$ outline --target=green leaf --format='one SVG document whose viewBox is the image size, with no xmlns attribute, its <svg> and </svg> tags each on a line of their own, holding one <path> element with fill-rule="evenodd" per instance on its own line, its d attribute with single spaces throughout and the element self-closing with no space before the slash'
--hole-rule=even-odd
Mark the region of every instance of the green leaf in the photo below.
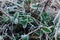
<svg viewBox="0 0 60 40">
<path fill-rule="evenodd" d="M 11 17 L 10 20 L 10 22 L 13 22 L 14 21 L 14 17 Z"/>
<path fill-rule="evenodd" d="M 33 9 L 37 9 L 39 7 L 39 3 L 34 3 L 36 4 L 32 4 L 29 6 Z"/>
<path fill-rule="evenodd" d="M 47 27 L 43 27 L 41 30 L 44 32 L 42 33 L 49 33 L 53 31 L 51 29 Z"/>
<path fill-rule="evenodd" d="M 26 28 L 28 23 L 31 22 L 33 22 L 33 18 L 28 15 L 26 15 L 20 18 L 19 19 L 19 23 L 23 25 L 23 28 Z"/>
<path fill-rule="evenodd" d="M 17 11 L 14 15 L 14 19 L 18 18 L 19 17 L 19 13 Z"/>
<path fill-rule="evenodd" d="M 42 21 L 46 21 L 46 22 L 50 21 L 51 18 L 50 15 L 45 12 L 43 12 L 41 16 L 42 16 Z"/>
<path fill-rule="evenodd" d="M 23 28 L 26 28 L 27 26 L 28 21 L 27 17 L 23 17 L 19 19 L 19 21 L 23 26 Z"/>
<path fill-rule="evenodd" d="M 16 24 L 18 24 L 18 20 L 19 14 L 17 11 L 14 15 L 12 20 L 15 20 L 13 22 Z"/>
<path fill-rule="evenodd" d="M 30 22 L 34 22 L 34 19 L 32 17 L 28 17 L 28 21 Z"/>
<path fill-rule="evenodd" d="M 25 3 L 30 2 L 32 2 L 32 0 L 24 0 Z"/>
<path fill-rule="evenodd" d="M 21 36 L 22 40 L 29 40 L 29 35 L 23 35 Z"/>
<path fill-rule="evenodd" d="M 44 33 L 40 30 L 37 30 L 35 33 L 40 36 L 41 35 Z"/>
<path fill-rule="evenodd" d="M 4 22 L 7 22 L 9 19 L 7 16 L 3 15 L 2 17 Z"/>
<path fill-rule="evenodd" d="M 58 37 L 57 40 L 60 40 L 60 37 Z"/>
<path fill-rule="evenodd" d="M 21 23 L 23 26 L 23 28 L 26 28 L 27 26 L 27 20 L 23 20 L 25 21 L 21 21 Z"/>
<path fill-rule="evenodd" d="M 15 24 L 18 24 L 18 20 L 17 17 L 14 21 Z"/>
</svg>

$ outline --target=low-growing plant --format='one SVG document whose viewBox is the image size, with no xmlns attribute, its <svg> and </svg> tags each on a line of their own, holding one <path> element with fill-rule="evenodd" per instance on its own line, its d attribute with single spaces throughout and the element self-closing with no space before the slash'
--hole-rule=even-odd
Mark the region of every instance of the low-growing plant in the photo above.
<svg viewBox="0 0 60 40">
<path fill-rule="evenodd" d="M 1 18 L 0 23 L 0 40 L 59 40 L 60 38 L 59 39 L 60 35 L 59 37 L 60 29 L 59 31 L 60 27 L 59 29 L 60 20 L 59 22 L 60 18 L 59 19 L 60 15 L 60 12 L 58 11 L 57 10 L 58 14 L 54 17 L 52 16 L 50 11 L 48 10 L 51 10 L 55 7 L 53 5 L 53 8 L 51 6 L 53 2 L 50 0 L 41 0 L 43 1 L 39 0 L 0 0 L 0 20 Z M 48 9 L 51 8 L 52 8 L 52 9 Z"/>
</svg>

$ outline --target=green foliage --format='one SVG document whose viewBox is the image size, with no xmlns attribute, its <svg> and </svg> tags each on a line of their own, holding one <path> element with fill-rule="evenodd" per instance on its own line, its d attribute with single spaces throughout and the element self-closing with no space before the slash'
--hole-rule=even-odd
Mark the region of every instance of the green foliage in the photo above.
<svg viewBox="0 0 60 40">
<path fill-rule="evenodd" d="M 49 13 L 44 12 L 40 15 L 41 11 L 43 11 L 43 8 L 41 7 L 44 6 L 44 5 L 41 6 L 40 4 L 40 2 L 37 2 L 37 0 L 34 0 L 36 2 L 32 3 L 33 0 L 23 0 L 23 2 L 21 3 L 22 5 L 19 4 L 20 2 L 18 3 L 17 2 L 15 3 L 15 2 L 13 2 L 11 3 L 11 2 L 8 3 L 7 1 L 4 6 L 6 5 L 6 7 L 3 8 L 2 6 L 3 12 L 1 16 L 1 19 L 4 19 L 2 20 L 2 23 L 0 23 L 0 26 L 2 26 L 3 25 L 3 27 L 0 28 L 1 33 L 2 32 L 2 35 L 4 36 L 6 33 L 8 37 L 11 38 L 12 40 L 19 40 L 21 38 L 22 40 L 29 40 L 30 37 L 29 37 L 29 34 L 30 36 L 32 35 L 32 36 L 38 36 L 40 38 L 40 36 L 42 36 L 42 40 L 43 40 L 44 37 L 46 37 L 46 35 L 43 35 L 43 34 L 47 34 L 50 38 L 53 38 L 55 33 L 55 27 L 54 26 L 52 26 L 53 28 L 50 28 L 51 25 L 54 25 L 52 22 L 52 20 L 53 19 Z M 41 28 L 39 28 L 40 25 L 42 25 L 42 27 Z M 5 15 L 8 14 L 9 16 Z M 11 12 L 10 14 L 9 12 Z M 58 18 L 54 22 L 56 21 Z M 6 22 L 8 22 L 8 24 Z M 3 31 L 1 31 L 2 29 Z M 37 34 L 37 35 L 34 35 Z M 45 4 L 43 3 L 43 4 Z M 21 6 L 23 6 L 21 7 Z M 7 8 L 7 7 L 9 7 Z M 15 8 L 15 7 L 17 7 Z M 17 9 L 15 10 L 15 9 Z M 27 11 L 29 11 L 27 12 Z M 30 35 L 30 34 L 32 34 Z M 50 39 L 48 38 L 48 39 Z M 20 1 L 20 0 L 19 0 Z M 5 8 L 5 9 L 4 9 Z M 5 13 L 5 14 L 4 13 Z M 55 25 L 56 26 L 56 25 Z M 37 29 L 37 30 L 36 30 Z M 4 35 L 3 35 L 4 34 Z M 23 35 L 24 34 L 24 35 Z M 44 37 L 43 37 L 44 36 Z M 38 39 L 37 40 L 38 40 Z M 40 40 L 40 39 L 39 39 Z"/>
<path fill-rule="evenodd" d="M 32 4 L 29 6 L 33 9 L 37 9 L 39 7 L 39 3 L 34 3 L 36 4 Z"/>
<path fill-rule="evenodd" d="M 21 36 L 22 40 L 29 40 L 29 35 L 23 35 Z"/>
<path fill-rule="evenodd" d="M 21 18 L 19 19 L 21 24 L 22 24 L 24 29 L 25 28 L 27 27 L 28 19 L 26 18 Z"/>
<path fill-rule="evenodd" d="M 15 24 L 18 24 L 18 20 L 17 17 L 14 21 Z"/>
<path fill-rule="evenodd" d="M 16 12 L 13 17 L 14 17 L 14 19 L 18 18 L 19 16 L 19 12 Z"/>
<path fill-rule="evenodd" d="M 43 12 L 41 16 L 42 18 L 41 17 L 42 21 L 44 21 L 49 22 L 51 19 L 50 15 L 48 13 L 44 12 Z"/>
<path fill-rule="evenodd" d="M 24 0 L 24 3 L 31 2 L 33 1 L 31 0 Z"/>
<path fill-rule="evenodd" d="M 3 22 L 8 22 L 9 18 L 7 16 L 3 15 L 2 18 L 3 18 Z"/>
<path fill-rule="evenodd" d="M 40 36 L 41 35 L 43 34 L 43 30 L 42 32 L 40 29 L 35 32 L 35 33 Z"/>
<path fill-rule="evenodd" d="M 53 31 L 48 27 L 44 27 L 40 29 L 38 29 L 35 33 L 38 35 L 42 35 L 43 33 L 48 34 L 46 33 L 51 33 Z"/>
<path fill-rule="evenodd" d="M 26 28 L 28 23 L 31 22 L 33 22 L 33 18 L 31 17 L 29 16 L 31 15 L 26 15 L 24 16 L 19 19 L 20 24 L 22 24 L 24 29 L 25 28 Z"/>
<path fill-rule="evenodd" d="M 13 20 L 14 18 L 14 23 L 17 24 L 18 24 L 18 20 L 19 14 L 20 13 L 16 12 L 13 17 L 14 17 Z"/>
<path fill-rule="evenodd" d="M 41 30 L 44 32 L 42 33 L 46 33 L 44 34 L 49 33 L 53 31 L 51 29 L 47 27 L 43 27 Z"/>
</svg>

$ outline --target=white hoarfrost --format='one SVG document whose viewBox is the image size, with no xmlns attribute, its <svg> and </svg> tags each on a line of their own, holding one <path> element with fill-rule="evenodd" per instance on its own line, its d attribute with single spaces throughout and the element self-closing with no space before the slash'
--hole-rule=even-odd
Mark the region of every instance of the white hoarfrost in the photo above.
<svg viewBox="0 0 60 40">
<path fill-rule="evenodd" d="M 2 36 L 0 36 L 0 40 L 4 40 Z"/>
</svg>

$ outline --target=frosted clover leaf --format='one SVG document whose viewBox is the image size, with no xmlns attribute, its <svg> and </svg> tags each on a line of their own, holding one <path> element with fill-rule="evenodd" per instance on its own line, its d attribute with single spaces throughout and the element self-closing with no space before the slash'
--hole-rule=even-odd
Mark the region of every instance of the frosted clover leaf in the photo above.
<svg viewBox="0 0 60 40">
<path fill-rule="evenodd" d="M 18 20 L 17 17 L 14 21 L 15 24 L 18 24 Z"/>
<path fill-rule="evenodd" d="M 47 27 L 43 27 L 41 30 L 44 32 L 42 33 L 49 33 L 53 31 L 51 29 Z"/>
<path fill-rule="evenodd" d="M 29 40 L 29 35 L 23 35 L 21 36 L 22 40 Z"/>
<path fill-rule="evenodd" d="M 3 22 L 7 22 L 9 19 L 7 16 L 3 15 L 2 18 L 3 18 Z"/>
<path fill-rule="evenodd" d="M 17 24 L 18 24 L 18 20 L 19 14 L 20 13 L 16 12 L 13 17 L 14 17 L 13 20 L 14 18 L 14 23 Z"/>
<path fill-rule="evenodd" d="M 26 28 L 28 23 L 31 22 L 33 22 L 33 18 L 31 16 L 27 15 L 24 16 L 20 18 L 19 19 L 19 23 L 23 25 L 23 28 Z"/>
<path fill-rule="evenodd" d="M 14 15 L 14 19 L 19 17 L 19 12 L 16 12 Z"/>
<path fill-rule="evenodd" d="M 33 9 L 37 9 L 39 4 L 40 3 L 35 3 L 37 4 L 30 4 L 30 7 Z"/>
</svg>

